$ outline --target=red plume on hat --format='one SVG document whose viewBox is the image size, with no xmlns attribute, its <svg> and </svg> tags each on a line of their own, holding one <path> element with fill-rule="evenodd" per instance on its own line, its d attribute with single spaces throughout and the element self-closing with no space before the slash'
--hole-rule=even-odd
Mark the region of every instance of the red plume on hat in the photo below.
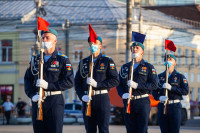
<svg viewBox="0 0 200 133">
<path fill-rule="evenodd" d="M 90 38 L 89 36 L 89 41 L 92 42 L 96 43 L 97 37 L 97 36 L 90 23 L 89 26 L 89 32 Z"/>
<path fill-rule="evenodd" d="M 47 27 L 50 25 L 47 21 L 40 17 L 38 17 L 38 30 L 49 31 Z"/>
<path fill-rule="evenodd" d="M 176 47 L 174 43 L 170 40 L 165 40 L 165 48 L 166 50 L 170 50 L 174 52 L 176 51 Z"/>
</svg>

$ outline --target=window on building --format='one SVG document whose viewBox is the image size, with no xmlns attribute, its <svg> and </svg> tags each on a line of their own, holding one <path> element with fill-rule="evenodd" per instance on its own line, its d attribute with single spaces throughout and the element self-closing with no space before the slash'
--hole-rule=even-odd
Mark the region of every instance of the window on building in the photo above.
<svg viewBox="0 0 200 133">
<path fill-rule="evenodd" d="M 200 88 L 198 88 L 198 101 L 200 101 Z"/>
<path fill-rule="evenodd" d="M 75 44 L 74 49 L 73 62 L 76 63 L 78 63 L 81 59 L 82 61 L 83 55 L 83 45 L 76 45 Z"/>
<path fill-rule="evenodd" d="M 191 73 L 191 82 L 194 82 L 194 73 Z"/>
<path fill-rule="evenodd" d="M 181 48 L 178 48 L 178 67 L 182 66 L 181 65 Z"/>
<path fill-rule="evenodd" d="M 0 105 L 4 102 L 6 101 L 7 96 L 10 96 L 11 97 L 11 101 L 13 101 L 13 94 L 14 90 L 13 89 L 13 85 L 0 85 L 1 96 L 1 100 L 3 101 L 0 101 Z"/>
<path fill-rule="evenodd" d="M 0 52 L 1 50 L 0 55 L 1 58 L 0 59 L 1 62 L 12 62 L 13 61 L 12 58 L 12 40 L 1 40 L 1 44 L 0 48 L 1 46 Z"/>
<path fill-rule="evenodd" d="M 200 74 L 198 74 L 197 79 L 198 82 L 200 82 Z"/>
<path fill-rule="evenodd" d="M 69 90 L 66 90 L 65 93 L 65 103 L 68 103 L 70 99 L 69 98 Z"/>
<path fill-rule="evenodd" d="M 200 68 L 200 55 L 198 55 L 198 68 Z"/>
<path fill-rule="evenodd" d="M 195 100 L 194 95 L 194 88 L 192 88 L 191 93 L 191 100 L 194 101 Z"/>
<path fill-rule="evenodd" d="M 188 49 L 186 49 L 185 52 L 185 67 L 188 67 Z"/>
<path fill-rule="evenodd" d="M 155 45 L 154 50 L 154 64 L 157 64 L 157 47 Z"/>
<path fill-rule="evenodd" d="M 164 63 L 165 53 L 165 46 L 162 46 L 162 54 L 161 63 L 164 64 L 165 62 Z"/>
<path fill-rule="evenodd" d="M 195 61 L 195 52 L 196 51 L 192 50 L 192 54 L 191 63 L 191 67 L 194 67 Z"/>
<path fill-rule="evenodd" d="M 188 72 L 184 72 L 184 75 L 188 81 Z"/>
</svg>

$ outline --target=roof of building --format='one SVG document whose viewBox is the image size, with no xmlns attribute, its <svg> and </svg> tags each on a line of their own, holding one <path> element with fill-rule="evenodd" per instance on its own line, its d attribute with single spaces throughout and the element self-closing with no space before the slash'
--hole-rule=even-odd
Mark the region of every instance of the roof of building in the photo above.
<svg viewBox="0 0 200 133">
<path fill-rule="evenodd" d="M 119 14 L 118 10 L 110 1 L 106 0 L 58 0 L 54 1 L 50 0 L 46 0 L 44 8 L 47 14 L 46 16 L 41 16 L 45 19 L 50 23 L 58 24 L 63 23 L 68 19 L 71 21 L 69 22 L 73 24 L 94 23 L 114 23 L 118 22 L 116 21 L 125 18 Z M 31 14 L 35 8 L 35 4 L 33 0 L 21 1 L 17 0 L 11 0 L 7 1 L 0 1 L 0 20 L 21 20 L 21 19 L 24 15 Z M 35 15 L 31 15 L 33 16 L 24 24 L 30 24 L 34 22 L 35 20 Z"/>
<path fill-rule="evenodd" d="M 41 16 L 50 23 L 50 26 L 54 26 L 61 25 L 65 23 L 68 18 L 71 25 L 86 25 L 90 23 L 93 24 L 101 24 L 105 25 L 109 24 L 113 25 L 120 24 L 126 24 L 126 4 L 111 0 L 55 0 L 57 1 L 51 0 L 45 0 L 44 10 L 46 11 L 46 16 Z M 13 25 L 21 26 L 23 27 L 27 25 L 32 25 L 33 27 L 36 23 L 36 18 L 34 12 L 36 6 L 33 0 L 2 0 L 0 3 L 0 26 Z M 174 18 L 159 11 L 155 10 L 150 10 L 142 9 L 142 12 L 144 23 L 150 23 L 161 26 L 165 26 L 170 28 L 187 29 L 193 29 L 194 27 Z M 133 18 L 137 18 L 137 20 L 133 19 L 133 23 L 138 23 L 139 13 L 139 8 L 133 8 Z M 23 24 L 21 20 L 25 15 L 26 20 Z"/>
<path fill-rule="evenodd" d="M 168 6 L 157 6 L 143 7 L 147 9 L 155 10 L 159 11 L 167 15 L 172 16 L 178 18 L 187 20 L 192 21 L 200 22 L 200 7 L 199 5 L 195 5 L 194 4 L 190 5 L 186 5 L 172 6 L 174 5 Z"/>
</svg>

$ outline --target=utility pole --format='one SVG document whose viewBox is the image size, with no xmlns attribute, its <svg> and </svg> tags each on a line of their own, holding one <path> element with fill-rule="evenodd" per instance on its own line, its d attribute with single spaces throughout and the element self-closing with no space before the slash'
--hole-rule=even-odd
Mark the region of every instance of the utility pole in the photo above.
<svg viewBox="0 0 200 133">
<path fill-rule="evenodd" d="M 142 29 L 143 19 L 142 13 L 141 0 L 140 2 L 140 6 L 139 19 L 139 33 L 142 33 Z"/>
<path fill-rule="evenodd" d="M 34 54 L 38 54 L 39 52 L 39 47 L 40 49 L 39 42 L 37 42 L 37 36 L 38 38 L 37 33 L 38 29 L 37 18 L 40 17 L 40 9 L 42 6 L 42 0 L 35 0 L 36 8 L 36 27 L 37 25 L 35 32 L 34 30 L 36 37 L 36 42 L 34 48 Z"/>
<path fill-rule="evenodd" d="M 127 0 L 127 14 L 126 23 L 127 29 L 127 33 L 126 37 L 127 35 L 126 42 L 126 64 L 129 60 L 130 56 L 130 48 L 132 41 L 132 0 Z"/>
<path fill-rule="evenodd" d="M 69 30 L 70 24 L 69 19 L 67 19 L 65 25 L 65 53 L 68 57 L 69 55 Z"/>
</svg>

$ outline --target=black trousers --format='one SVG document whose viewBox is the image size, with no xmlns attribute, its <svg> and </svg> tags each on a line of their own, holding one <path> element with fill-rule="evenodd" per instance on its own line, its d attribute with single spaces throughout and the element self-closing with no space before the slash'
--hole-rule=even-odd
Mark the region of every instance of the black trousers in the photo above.
<svg viewBox="0 0 200 133">
<path fill-rule="evenodd" d="M 7 126 L 9 123 L 10 119 L 11 111 L 5 111 L 5 115 L 7 122 Z"/>
<path fill-rule="evenodd" d="M 126 106 L 127 100 L 123 100 L 125 105 L 124 108 L 124 118 L 126 126 L 127 133 L 147 133 L 148 128 L 148 124 L 150 109 L 150 101 L 149 97 L 145 97 L 147 98 L 143 98 L 135 100 L 131 100 L 131 113 L 129 114 L 126 113 Z"/>
<path fill-rule="evenodd" d="M 164 105 L 163 103 L 159 103 L 158 108 L 158 118 L 161 131 L 161 133 L 179 133 L 181 122 L 181 110 L 182 106 L 181 103 L 179 103 L 167 104 L 167 114 L 163 114 L 164 110 Z"/>
<path fill-rule="evenodd" d="M 44 101 L 42 107 L 43 105 L 43 121 L 37 120 L 37 113 L 38 107 L 37 102 L 32 102 L 32 117 L 34 133 L 62 133 L 63 127 L 64 109 L 64 102 L 62 94 L 58 95 L 56 95 L 47 97 Z"/>
<path fill-rule="evenodd" d="M 85 126 L 86 132 L 89 133 L 97 133 L 97 125 L 98 127 L 99 133 L 109 133 L 109 128 L 110 110 L 110 104 L 109 95 L 107 94 L 100 94 L 92 97 L 92 102 L 91 117 L 89 117 L 85 115 L 86 108 L 86 104 L 87 103 L 83 102 L 83 115 Z"/>
</svg>

